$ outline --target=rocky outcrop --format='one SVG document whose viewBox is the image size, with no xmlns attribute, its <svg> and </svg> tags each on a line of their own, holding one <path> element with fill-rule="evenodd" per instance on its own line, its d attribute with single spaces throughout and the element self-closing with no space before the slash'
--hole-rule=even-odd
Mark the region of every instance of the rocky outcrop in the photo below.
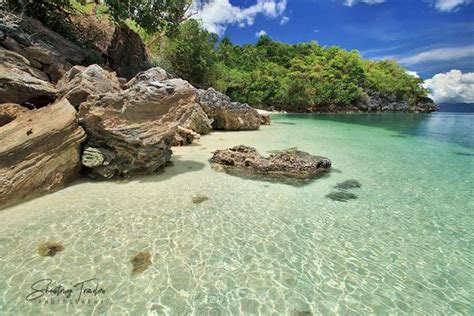
<svg viewBox="0 0 474 316">
<path fill-rule="evenodd" d="M 198 99 L 199 103 L 209 118 L 213 121 L 212 124 L 213 129 L 234 131 L 239 130 L 255 130 L 259 128 L 260 124 L 260 117 L 256 110 L 246 104 L 242 104 L 237 102 L 231 102 L 229 97 L 211 88 L 207 90 L 198 90 Z"/>
<path fill-rule="evenodd" d="M 393 97 L 384 94 L 379 92 L 371 91 L 367 91 L 368 97 L 363 100 L 356 105 L 356 108 L 361 111 L 378 112 L 384 111 L 393 112 L 431 112 L 436 111 L 440 108 L 428 97 L 417 100 L 416 104 L 411 104 L 407 101 L 400 101 Z"/>
<path fill-rule="evenodd" d="M 114 72 L 109 72 L 97 65 L 91 65 L 87 67 L 79 66 L 75 66 L 70 69 L 57 84 L 59 95 L 67 98 L 72 105 L 77 108 L 83 102 L 91 95 L 97 95 L 109 92 L 119 92 L 121 89 L 119 80 Z"/>
<path fill-rule="evenodd" d="M 163 168 L 171 156 L 171 147 L 175 139 L 175 135 L 180 121 L 195 103 L 196 96 L 194 88 L 188 83 L 180 79 L 172 79 L 163 81 L 139 81 L 130 88 L 118 93 L 108 93 L 90 98 L 80 106 L 78 115 L 80 123 L 84 128 L 87 134 L 86 150 L 82 160 L 90 175 L 106 178 L 111 178 L 115 176 L 125 176 L 140 173 L 149 173 Z"/>
<path fill-rule="evenodd" d="M 130 79 L 138 73 L 152 67 L 149 55 L 145 46 L 139 35 L 129 28 L 124 24 L 116 27 L 112 40 L 107 52 L 110 67 L 121 77 L 128 79 Z"/>
<path fill-rule="evenodd" d="M 57 90 L 52 84 L 45 80 L 41 79 L 42 76 L 40 71 L 31 66 L 30 62 L 18 54 L 4 49 L 0 49 L 0 103 L 16 103 L 31 107 L 41 107 L 50 103 L 56 98 Z"/>
<path fill-rule="evenodd" d="M 0 25 L 0 45 L 7 49 L 16 53 L 22 56 L 29 61 L 29 66 L 46 75 L 50 81 L 55 82 L 59 80 L 72 66 L 83 63 L 88 54 L 80 47 L 56 33 L 43 26 L 41 22 L 23 15 L 17 27 L 13 27 L 5 25 Z M 45 78 L 39 78 L 45 80 Z"/>
<path fill-rule="evenodd" d="M 210 160 L 213 165 L 221 167 L 228 173 L 245 177 L 252 176 L 264 176 L 279 179 L 287 178 L 302 179 L 310 179 L 314 177 L 318 174 L 329 170 L 331 166 L 331 161 L 325 157 L 314 156 L 304 152 L 292 149 L 276 152 L 268 157 L 264 157 L 259 154 L 256 149 L 248 146 L 242 145 L 223 150 L 217 150 Z"/>
<path fill-rule="evenodd" d="M 85 137 L 84 131 L 78 126 L 76 118 L 76 112 L 67 100 L 63 99 L 51 105 L 37 110 L 23 113 L 15 119 L 0 128 L 0 139 L 9 140 L 0 142 L 0 206 L 16 202 L 59 187 L 75 177 L 79 170 L 80 162 L 80 152 L 81 144 Z"/>
<path fill-rule="evenodd" d="M 28 112 L 28 109 L 20 105 L 12 103 L 3 103 L 5 104 L 0 104 L 0 127 L 1 127 L 9 123 L 17 118 L 23 114 Z"/>
<path fill-rule="evenodd" d="M 257 109 L 257 112 L 259 116 L 260 120 L 260 125 L 271 125 L 271 120 L 270 113 L 268 111 L 262 110 Z"/>
</svg>

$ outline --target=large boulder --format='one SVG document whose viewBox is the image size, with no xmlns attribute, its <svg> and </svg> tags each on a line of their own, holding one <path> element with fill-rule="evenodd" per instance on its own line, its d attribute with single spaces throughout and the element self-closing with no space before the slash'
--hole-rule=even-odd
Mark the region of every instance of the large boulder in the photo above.
<svg viewBox="0 0 474 316">
<path fill-rule="evenodd" d="M 257 109 L 257 112 L 260 118 L 260 125 L 271 125 L 271 121 L 270 112 L 263 110 Z"/>
<path fill-rule="evenodd" d="M 229 97 L 211 88 L 207 90 L 198 90 L 198 100 L 205 113 L 213 121 L 212 124 L 213 129 L 234 131 L 241 130 L 257 130 L 260 125 L 260 117 L 257 111 L 248 105 L 235 102 L 231 102 Z"/>
<path fill-rule="evenodd" d="M 119 93 L 107 93 L 102 95 L 91 97 L 81 105 L 78 115 L 80 123 L 84 128 L 87 134 L 86 148 L 82 159 L 83 164 L 90 175 L 106 178 L 142 173 L 149 173 L 163 168 L 171 157 L 171 149 L 180 120 L 189 112 L 190 107 L 194 105 L 196 97 L 195 89 L 188 83 L 180 79 L 173 79 L 162 81 L 139 81 L 131 87 Z"/>
<path fill-rule="evenodd" d="M 57 90 L 50 82 L 46 81 L 48 78 L 43 72 L 32 66 L 31 62 L 18 53 L 0 47 L 0 103 L 15 103 L 33 107 L 41 107 L 50 103 L 56 98 Z"/>
<path fill-rule="evenodd" d="M 31 65 L 33 67 L 47 75 L 50 81 L 56 82 L 74 65 L 83 63 L 87 57 L 87 53 L 82 48 L 47 28 L 40 22 L 34 19 L 24 16 L 22 16 L 17 27 L 12 27 L 4 24 L 0 24 L 0 45 L 11 51 L 15 52 L 27 59 Z"/>
<path fill-rule="evenodd" d="M 110 67 L 121 77 L 128 79 L 130 79 L 138 73 L 152 67 L 149 54 L 142 40 L 139 35 L 124 24 L 116 27 L 112 40 L 107 52 Z"/>
<path fill-rule="evenodd" d="M 70 69 L 57 84 L 59 96 L 65 96 L 73 106 L 77 108 L 83 102 L 91 95 L 103 94 L 109 92 L 119 92 L 121 89 L 119 80 L 115 74 L 115 73 L 107 71 L 102 68 L 98 65 L 94 64 L 87 67 L 81 66 L 75 66 Z"/>
<path fill-rule="evenodd" d="M 264 157 L 259 154 L 255 148 L 241 145 L 227 149 L 215 151 L 210 161 L 215 167 L 219 167 L 231 174 L 247 177 L 260 176 L 284 180 L 285 178 L 302 179 L 302 180 L 314 178 L 319 173 L 328 171 L 331 166 L 331 161 L 324 157 L 314 156 L 307 153 L 293 149 L 275 152 L 268 157 Z"/>
<path fill-rule="evenodd" d="M 0 142 L 0 206 L 16 202 L 59 187 L 74 178 L 79 170 L 80 164 L 80 154 L 81 144 L 85 137 L 85 133 L 77 123 L 75 110 L 67 100 L 63 99 L 51 105 L 37 110 L 23 113 L 5 125 L 0 128 L 0 139 L 5 140 Z"/>
</svg>

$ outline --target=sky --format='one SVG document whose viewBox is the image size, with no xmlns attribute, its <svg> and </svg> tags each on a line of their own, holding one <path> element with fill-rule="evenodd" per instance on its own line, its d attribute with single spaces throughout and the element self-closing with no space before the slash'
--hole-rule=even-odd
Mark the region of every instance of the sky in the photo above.
<svg viewBox="0 0 474 316">
<path fill-rule="evenodd" d="M 432 97 L 438 102 L 463 102 L 474 103 L 474 0 L 202 0 L 194 18 L 200 19 L 204 27 L 210 31 L 217 33 L 222 37 L 228 35 L 235 44 L 255 43 L 261 35 L 267 35 L 274 40 L 291 43 L 316 41 L 323 46 L 335 45 L 349 50 L 358 49 L 364 58 L 377 59 L 395 59 L 414 75 L 420 76 L 431 91 Z"/>
</svg>

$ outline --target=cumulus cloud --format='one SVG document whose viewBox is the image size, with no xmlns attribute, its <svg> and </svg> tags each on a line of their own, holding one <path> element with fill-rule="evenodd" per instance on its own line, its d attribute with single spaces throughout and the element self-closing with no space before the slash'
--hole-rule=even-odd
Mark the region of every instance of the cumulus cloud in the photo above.
<svg viewBox="0 0 474 316">
<path fill-rule="evenodd" d="M 243 27 L 253 25 L 255 18 L 260 15 L 270 18 L 275 18 L 283 16 L 287 5 L 287 0 L 257 0 L 257 3 L 248 7 L 241 7 L 232 5 L 229 0 L 200 0 L 195 3 L 195 10 L 197 13 L 193 18 L 202 20 L 203 27 L 209 31 L 220 35 L 225 31 L 228 25 L 236 25 Z"/>
<path fill-rule="evenodd" d="M 359 3 L 364 3 L 369 5 L 382 3 L 386 1 L 384 0 L 345 0 L 344 5 L 351 7 L 356 4 Z"/>
<path fill-rule="evenodd" d="M 289 22 L 290 18 L 287 16 L 283 16 L 280 22 L 281 25 L 283 25 Z"/>
<path fill-rule="evenodd" d="M 474 45 L 468 45 L 470 46 L 454 47 L 442 48 L 429 50 L 409 56 L 398 59 L 401 64 L 409 65 L 416 64 L 425 62 L 440 61 L 459 59 L 469 57 L 474 57 Z"/>
<path fill-rule="evenodd" d="M 460 7 L 462 5 L 466 5 L 471 3 L 473 1 L 469 0 L 434 0 L 434 5 L 439 11 L 444 12 L 450 12 L 454 11 Z"/>
<path fill-rule="evenodd" d="M 256 37 L 260 37 L 266 35 L 267 35 L 266 31 L 262 30 L 260 31 L 255 33 L 255 34 Z"/>
<path fill-rule="evenodd" d="M 474 103 L 474 72 L 464 73 L 458 70 L 452 70 L 446 73 L 440 73 L 425 81 L 424 87 L 429 89 L 431 93 L 430 97 L 432 97 L 435 102 L 442 103 Z"/>
<path fill-rule="evenodd" d="M 407 74 L 412 76 L 416 78 L 420 78 L 420 77 L 416 71 L 411 71 L 407 70 L 406 72 Z"/>
</svg>

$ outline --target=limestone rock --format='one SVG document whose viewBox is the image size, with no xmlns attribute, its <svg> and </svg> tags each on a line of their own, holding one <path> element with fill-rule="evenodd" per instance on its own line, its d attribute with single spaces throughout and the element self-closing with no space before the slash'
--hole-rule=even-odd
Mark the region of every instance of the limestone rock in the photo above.
<svg viewBox="0 0 474 316">
<path fill-rule="evenodd" d="M 46 74 L 51 82 L 57 82 L 63 75 L 70 68 L 74 65 L 83 63 L 88 54 L 80 47 L 56 33 L 47 28 L 40 22 L 23 15 L 19 24 L 19 27 L 15 29 L 0 25 L 0 31 L 4 32 L 5 36 L 0 39 L 0 44 L 9 50 L 15 52 L 28 60 L 31 66 Z"/>
<path fill-rule="evenodd" d="M 173 146 L 184 146 L 192 143 L 196 140 L 200 139 L 200 134 L 197 133 L 192 130 L 185 128 L 181 126 L 178 126 L 174 141 L 173 142 Z"/>
<path fill-rule="evenodd" d="M 36 110 L 24 113 L 9 123 L 0 128 L 0 205 L 14 203 L 61 186 L 75 177 L 80 167 L 80 152 L 81 144 L 85 137 L 84 131 L 77 125 L 76 112 L 66 99 L 62 99 L 52 105 Z"/>
<path fill-rule="evenodd" d="M 32 107 L 39 107 L 44 106 L 50 103 L 56 98 L 57 90 L 51 83 L 41 79 L 40 72 L 31 66 L 30 62 L 19 54 L 2 49 L 0 49 L 0 103 L 15 103 Z"/>
<path fill-rule="evenodd" d="M 25 108 L 20 105 L 12 103 L 3 103 L 5 104 L 0 104 L 0 127 L 1 127 L 9 123 L 18 117 L 27 112 L 29 110 Z"/>
<path fill-rule="evenodd" d="M 194 88 L 188 83 L 180 79 L 172 79 L 159 82 L 143 80 L 138 82 L 128 89 L 117 93 L 111 92 L 101 95 L 91 97 L 79 107 L 79 120 L 87 134 L 86 148 L 94 148 L 93 152 L 86 149 L 86 153 L 91 157 L 82 160 L 87 169 L 90 175 L 108 178 L 116 176 L 125 176 L 138 173 L 149 173 L 161 169 L 171 157 L 171 147 L 181 118 L 185 117 L 191 106 L 195 104 L 196 94 Z"/>
<path fill-rule="evenodd" d="M 123 24 L 116 28 L 110 45 L 107 52 L 110 67 L 121 77 L 129 79 L 136 75 L 138 73 L 152 67 L 150 60 L 149 54 L 143 42 L 138 34 Z"/>
<path fill-rule="evenodd" d="M 120 92 L 120 83 L 115 73 L 106 71 L 98 65 L 94 64 L 87 67 L 79 66 L 75 66 L 70 69 L 57 84 L 59 95 L 66 97 L 73 106 L 77 108 L 82 102 L 86 101 L 88 96 L 102 94 L 109 92 Z"/>
<path fill-rule="evenodd" d="M 210 161 L 214 164 L 222 166 L 224 170 L 232 174 L 245 176 L 252 175 L 262 175 L 277 178 L 285 178 L 308 179 L 312 178 L 318 174 L 329 170 L 331 166 L 331 161 L 327 158 L 316 156 L 294 149 L 290 149 L 274 153 L 268 157 L 264 157 L 259 154 L 256 149 L 248 146 L 241 145 L 223 150 L 217 150 L 213 155 Z"/>
<path fill-rule="evenodd" d="M 213 129 L 220 130 L 257 130 L 260 125 L 260 118 L 256 110 L 246 104 L 242 104 L 237 102 L 231 102 L 229 97 L 211 88 L 207 90 L 198 90 L 198 101 L 209 118 L 213 120 L 212 125 Z"/>
<path fill-rule="evenodd" d="M 268 111 L 260 110 L 257 109 L 257 112 L 259 116 L 260 120 L 260 125 L 269 125 L 271 124 L 271 120 L 270 113 Z"/>
<path fill-rule="evenodd" d="M 156 67 L 140 72 L 131 79 L 126 83 L 125 88 L 129 88 L 140 82 L 147 81 L 147 82 L 158 81 L 162 81 L 170 79 L 172 79 L 172 76 L 163 69 L 159 67 Z"/>
</svg>

